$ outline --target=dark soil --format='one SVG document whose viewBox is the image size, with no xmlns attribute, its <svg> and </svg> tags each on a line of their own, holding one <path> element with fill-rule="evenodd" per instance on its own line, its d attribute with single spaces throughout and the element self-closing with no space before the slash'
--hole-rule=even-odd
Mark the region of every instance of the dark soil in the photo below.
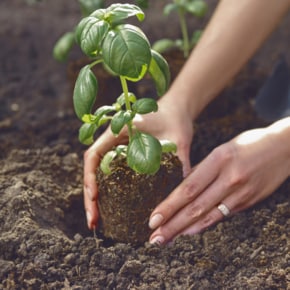
<svg viewBox="0 0 290 290">
<path fill-rule="evenodd" d="M 137 247 L 127 243 L 115 243 L 103 239 L 97 234 L 96 239 L 86 227 L 82 196 L 82 154 L 85 149 L 77 140 L 79 124 L 72 110 L 71 97 L 71 88 L 66 75 L 67 66 L 56 63 L 51 56 L 53 44 L 62 33 L 71 29 L 79 17 L 76 1 L 46 1 L 30 6 L 23 0 L 1 0 L 0 5 L 0 202 L 0 289 L 285 289 L 290 288 L 290 268 L 289 241 L 290 213 L 289 198 L 290 184 L 287 180 L 271 197 L 250 209 L 223 221 L 198 235 L 179 238 L 169 246 L 161 247 L 145 244 Z M 290 63 L 289 38 L 290 17 L 287 17 L 280 27 L 261 50 L 221 95 L 200 118 L 197 124 L 197 132 L 192 148 L 192 164 L 198 162 L 216 146 L 228 140 L 244 130 L 265 125 L 256 115 L 252 108 L 251 102 L 280 54 L 284 53 Z M 159 35 L 177 35 L 173 19 L 170 25 L 159 16 L 158 7 L 149 12 L 148 21 L 144 28 L 154 41 Z M 79 50 L 73 49 L 72 60 L 79 55 Z M 218 1 L 210 1 L 212 7 Z M 152 1 L 157 6 L 162 4 Z"/>
</svg>

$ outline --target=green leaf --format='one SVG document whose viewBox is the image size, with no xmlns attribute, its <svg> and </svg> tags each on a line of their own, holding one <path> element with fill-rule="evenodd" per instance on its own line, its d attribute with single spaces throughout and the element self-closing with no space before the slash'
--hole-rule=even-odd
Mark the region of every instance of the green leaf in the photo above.
<svg viewBox="0 0 290 290">
<path fill-rule="evenodd" d="M 91 21 L 91 17 L 86 17 L 82 19 L 78 24 L 75 31 L 75 40 L 76 42 L 80 47 L 81 43 L 81 36 L 84 29 L 87 23 L 89 23 Z"/>
<path fill-rule="evenodd" d="M 201 30 L 196 30 L 193 34 L 191 40 L 191 46 L 194 47 L 198 42 L 201 37 L 203 31 Z"/>
<path fill-rule="evenodd" d="M 96 117 L 94 115 L 90 114 L 85 114 L 84 116 L 83 114 L 82 120 L 84 123 L 88 123 L 91 124 L 96 123 Z"/>
<path fill-rule="evenodd" d="M 133 112 L 123 111 L 124 110 L 120 111 L 114 115 L 111 121 L 111 129 L 113 133 L 113 134 L 118 135 L 124 126 L 134 118 L 134 114 L 131 113 Z"/>
<path fill-rule="evenodd" d="M 116 111 L 114 106 L 109 106 L 105 105 L 105 106 L 100 107 L 96 110 L 94 114 L 95 118 L 94 122 L 99 126 L 105 123 L 100 124 L 100 121 L 106 114 Z"/>
<path fill-rule="evenodd" d="M 197 17 L 202 17 L 207 13 L 208 7 L 205 1 L 201 0 L 195 0 L 190 2 L 185 6 L 186 10 L 192 14 Z"/>
<path fill-rule="evenodd" d="M 131 4 L 124 4 L 116 3 L 118 4 L 113 4 L 106 9 L 106 17 L 105 15 L 106 20 L 112 22 L 110 23 L 119 22 L 132 16 L 136 16 L 139 21 L 143 21 L 145 17 L 145 15 L 143 11 L 138 6 Z"/>
<path fill-rule="evenodd" d="M 178 9 L 178 5 L 175 3 L 170 3 L 166 5 L 163 10 L 163 14 L 167 16 L 173 11 L 177 11 Z"/>
<path fill-rule="evenodd" d="M 108 175 L 111 174 L 111 170 L 110 165 L 113 160 L 117 155 L 117 152 L 115 151 L 108 151 L 104 156 L 101 161 L 100 165 L 101 171 L 102 169 L 103 173 Z"/>
<path fill-rule="evenodd" d="M 89 16 L 94 17 L 100 20 L 106 20 L 106 13 L 107 9 L 103 8 L 105 9 L 98 9 L 91 13 Z"/>
<path fill-rule="evenodd" d="M 94 124 L 93 124 L 86 123 L 82 125 L 79 130 L 79 141 L 84 144 L 87 145 L 88 145 L 92 144 L 94 140 L 93 137 L 97 129 L 97 126 Z"/>
<path fill-rule="evenodd" d="M 125 99 L 125 95 L 123 92 L 117 99 L 117 101 L 116 101 L 119 105 L 119 106 L 123 107 L 121 106 L 125 105 L 126 101 Z M 129 91 L 128 96 L 130 103 L 135 103 L 136 101 L 136 97 L 132 92 L 131 94 Z"/>
<path fill-rule="evenodd" d="M 75 43 L 75 36 L 74 32 L 68 32 L 59 38 L 59 39 L 56 43 L 53 49 L 53 55 L 55 59 L 61 62 L 67 60 L 68 55 L 72 48 Z"/>
<path fill-rule="evenodd" d="M 175 153 L 177 151 L 177 147 L 176 144 L 168 140 L 161 140 L 160 143 L 162 147 L 162 152 L 164 153 L 171 152 Z"/>
<path fill-rule="evenodd" d="M 147 2 L 150 0 L 135 0 L 136 4 L 141 8 L 148 8 L 149 7 L 149 3 Z"/>
<path fill-rule="evenodd" d="M 121 76 L 132 79 L 139 80 L 145 75 L 146 71 L 149 66 L 151 60 L 151 56 L 150 45 L 148 40 L 141 30 L 137 27 L 129 24 L 119 25 L 108 33 L 103 42 L 102 49 L 104 62 L 113 72 Z"/>
<path fill-rule="evenodd" d="M 167 90 L 169 86 L 170 82 L 170 74 L 169 67 L 167 62 L 160 54 L 153 50 L 152 51 L 152 57 L 151 62 L 149 68 L 149 73 L 155 83 L 158 95 L 160 96 L 164 94 Z"/>
<path fill-rule="evenodd" d="M 74 107 L 76 114 L 81 121 L 83 116 L 83 115 L 88 114 L 92 113 L 91 112 L 92 107 L 96 99 L 97 89 L 98 91 L 98 85 L 97 80 L 95 76 L 88 65 L 87 65 L 81 69 L 79 73 L 78 77 L 76 81 L 73 95 L 73 99 Z"/>
<path fill-rule="evenodd" d="M 127 165 L 135 171 L 142 174 L 154 174 L 158 171 L 160 167 L 161 157 L 162 151 L 160 143 L 156 138 L 148 134 L 137 132 L 133 136 L 128 146 L 127 153 Z"/>
<path fill-rule="evenodd" d="M 82 20 L 79 26 L 78 24 L 76 35 L 77 35 L 77 41 L 79 44 L 82 50 L 86 55 L 91 56 L 96 56 L 101 47 L 102 42 L 104 38 L 108 32 L 110 27 L 109 23 L 103 20 L 98 19 L 90 16 Z"/>
<path fill-rule="evenodd" d="M 175 47 L 175 43 L 174 40 L 170 39 L 159 39 L 161 40 L 157 40 L 152 46 L 152 49 L 157 52 L 159 53 L 163 53 Z"/>
<path fill-rule="evenodd" d="M 104 0 L 78 0 L 82 14 L 85 18 L 87 16 L 97 9 L 104 8 L 105 2 Z"/>
<path fill-rule="evenodd" d="M 156 101 L 154 99 L 150 98 L 144 98 L 137 100 L 132 106 L 132 110 L 137 113 L 140 114 L 146 114 L 151 112 L 155 112 L 158 110 L 158 106 Z"/>
</svg>

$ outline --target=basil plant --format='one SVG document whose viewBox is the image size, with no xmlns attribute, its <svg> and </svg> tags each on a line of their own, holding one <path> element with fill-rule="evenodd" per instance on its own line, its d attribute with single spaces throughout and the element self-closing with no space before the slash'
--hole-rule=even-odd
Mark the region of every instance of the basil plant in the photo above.
<svg viewBox="0 0 290 290">
<path fill-rule="evenodd" d="M 75 84 L 73 97 L 74 107 L 77 116 L 83 123 L 79 131 L 79 138 L 82 143 L 89 145 L 94 141 L 94 135 L 99 127 L 108 122 L 114 135 L 118 135 L 126 125 L 128 131 L 129 141 L 127 146 L 119 146 L 105 155 L 101 163 L 101 169 L 106 173 L 110 173 L 110 163 L 116 156 L 125 155 L 128 166 L 138 173 L 153 174 L 157 172 L 160 166 L 162 152 L 174 151 L 176 146 L 168 141 L 163 144 L 156 138 L 146 133 L 141 132 L 134 127 L 133 120 L 136 114 L 146 114 L 158 111 L 157 102 L 151 98 L 143 98 L 137 99 L 135 95 L 128 90 L 128 81 L 137 82 L 143 78 L 146 74 L 150 75 L 156 88 L 158 95 L 165 94 L 171 79 L 167 62 L 161 55 L 152 49 L 146 36 L 139 27 L 124 22 L 130 17 L 135 17 L 141 22 L 144 18 L 144 13 L 138 6 L 131 4 L 113 4 L 107 8 L 97 10 L 81 20 L 76 29 L 76 42 L 84 53 L 93 60 L 81 69 Z M 122 90 L 113 105 L 106 105 L 93 110 L 98 90 L 98 81 L 92 70 L 93 66 L 101 64 L 114 76 L 120 79 Z"/>
<path fill-rule="evenodd" d="M 189 36 L 188 27 L 186 22 L 188 15 L 198 17 L 196 18 L 201 18 L 205 16 L 208 10 L 208 6 L 205 0 L 172 0 L 172 2 L 166 5 L 163 10 L 164 15 L 168 16 L 173 12 L 177 13 L 181 29 L 182 39 L 178 39 L 174 40 L 166 38 L 156 41 L 153 46 L 154 49 L 161 53 L 165 52 L 173 48 L 177 48 L 183 51 L 184 57 L 187 58 L 191 50 L 197 43 L 202 34 L 202 30 L 195 30 L 191 37 Z"/>
</svg>

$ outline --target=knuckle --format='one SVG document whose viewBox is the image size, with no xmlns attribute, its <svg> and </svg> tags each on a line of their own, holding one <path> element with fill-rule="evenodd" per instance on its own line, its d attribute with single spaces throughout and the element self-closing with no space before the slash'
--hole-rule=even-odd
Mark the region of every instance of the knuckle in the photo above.
<svg viewBox="0 0 290 290">
<path fill-rule="evenodd" d="M 185 209 L 186 216 L 188 217 L 191 222 L 195 221 L 201 217 L 204 213 L 204 211 L 205 211 L 203 206 L 197 203 L 190 203 Z"/>
<path fill-rule="evenodd" d="M 228 187 L 233 189 L 240 186 L 245 183 L 246 179 L 246 174 L 243 172 L 239 170 L 233 170 L 229 176 L 228 177 L 227 183 Z"/>
<path fill-rule="evenodd" d="M 183 185 L 184 185 L 182 193 L 183 193 L 183 197 L 186 203 L 193 201 L 196 196 L 198 192 L 198 187 L 197 183 L 192 181 L 189 179 L 190 180 L 185 180 Z"/>
<path fill-rule="evenodd" d="M 227 143 L 219 146 L 212 150 L 212 157 L 214 160 L 214 162 L 221 164 L 229 163 L 229 162 L 234 159 L 235 153 L 234 147 Z"/>
<path fill-rule="evenodd" d="M 209 227 L 217 222 L 217 218 L 216 217 L 213 213 L 210 213 L 206 215 L 201 221 L 201 229 L 205 229 Z"/>
</svg>

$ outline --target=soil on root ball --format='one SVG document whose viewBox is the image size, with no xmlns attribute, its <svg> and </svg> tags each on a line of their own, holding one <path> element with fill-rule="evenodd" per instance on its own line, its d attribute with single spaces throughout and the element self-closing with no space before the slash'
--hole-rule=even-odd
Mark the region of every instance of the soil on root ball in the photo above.
<svg viewBox="0 0 290 290">
<path fill-rule="evenodd" d="M 159 171 L 153 175 L 139 174 L 130 169 L 126 163 L 126 158 L 119 158 L 114 160 L 111 165 L 112 173 L 108 175 L 104 174 L 100 169 L 97 172 L 97 180 L 99 193 L 98 200 L 101 221 L 100 228 L 104 236 L 118 242 L 130 243 L 136 245 L 140 245 L 147 241 L 150 235 L 151 231 L 148 226 L 149 217 L 154 208 L 182 181 L 182 166 L 177 156 L 167 153 L 162 155 L 161 165 Z"/>
</svg>

